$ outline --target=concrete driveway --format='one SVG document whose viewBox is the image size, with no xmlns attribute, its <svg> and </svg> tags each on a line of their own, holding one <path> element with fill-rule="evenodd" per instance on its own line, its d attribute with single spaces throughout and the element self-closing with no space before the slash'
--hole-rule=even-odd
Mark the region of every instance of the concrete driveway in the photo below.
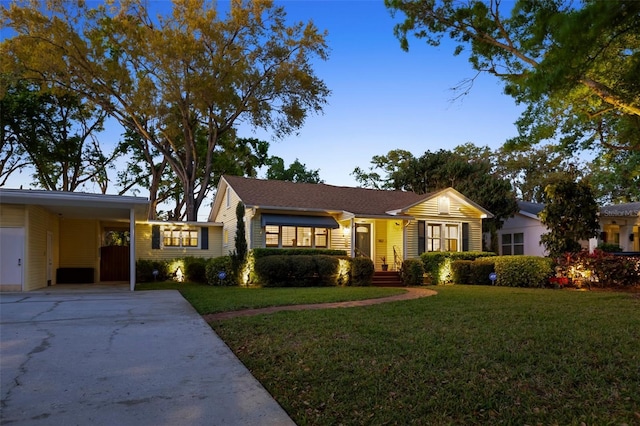
<svg viewBox="0 0 640 426">
<path fill-rule="evenodd" d="M 0 348 L 1 424 L 42 425 L 294 425 L 291 419 L 213 331 L 177 291 L 128 292 L 124 291 L 88 292 L 52 291 L 0 294 Z"/>
</svg>

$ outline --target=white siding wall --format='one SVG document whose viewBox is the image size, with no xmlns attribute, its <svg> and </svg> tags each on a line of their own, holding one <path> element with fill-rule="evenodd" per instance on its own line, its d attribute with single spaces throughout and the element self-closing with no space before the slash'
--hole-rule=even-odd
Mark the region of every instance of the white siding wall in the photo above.
<svg viewBox="0 0 640 426">
<path fill-rule="evenodd" d="M 501 250 L 502 234 L 524 233 L 524 255 L 543 256 L 547 255 L 546 251 L 542 245 L 540 245 L 540 238 L 542 234 L 547 232 L 546 227 L 538 220 L 517 213 L 513 218 L 506 220 L 503 226 L 497 233 L 499 251 Z"/>
</svg>

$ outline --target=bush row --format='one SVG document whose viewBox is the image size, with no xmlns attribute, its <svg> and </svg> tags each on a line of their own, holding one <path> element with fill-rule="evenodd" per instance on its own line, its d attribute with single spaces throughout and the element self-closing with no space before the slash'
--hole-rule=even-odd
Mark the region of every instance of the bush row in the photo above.
<svg viewBox="0 0 640 426">
<path fill-rule="evenodd" d="M 254 266 L 255 281 L 266 287 L 280 287 L 284 286 L 293 287 L 324 286 L 366 286 L 371 284 L 374 271 L 373 260 L 366 258 L 349 258 L 323 254 L 313 255 L 297 255 L 271 255 L 256 258 Z"/>
<path fill-rule="evenodd" d="M 374 269 L 373 261 L 368 258 L 352 258 L 335 256 L 341 251 L 329 251 L 333 254 L 301 254 L 298 249 L 295 254 L 279 255 L 260 253 L 257 258 L 250 256 L 250 261 L 253 265 L 251 281 L 267 287 L 296 286 L 366 286 L 371 285 Z M 219 286 L 231 286 L 240 284 L 239 273 L 231 256 L 223 256 L 209 259 L 191 257 L 179 258 L 171 260 L 138 260 L 136 264 L 136 282 L 164 281 L 179 278 L 178 269 L 180 269 L 184 281 L 202 283 Z"/>
<path fill-rule="evenodd" d="M 596 250 L 592 253 L 585 251 L 577 253 L 567 253 L 557 261 L 554 278 L 561 278 L 565 282 L 579 287 L 585 285 L 589 286 L 608 287 L 633 286 L 640 285 L 640 257 L 615 255 L 600 250 Z"/>
<path fill-rule="evenodd" d="M 423 264 L 424 270 L 430 278 L 433 284 L 445 284 L 454 282 L 451 265 L 453 261 L 462 260 L 466 260 L 471 261 L 479 258 L 496 256 L 494 252 L 486 252 L 470 251 L 468 252 L 426 252 L 421 254 L 420 258 Z"/>
</svg>

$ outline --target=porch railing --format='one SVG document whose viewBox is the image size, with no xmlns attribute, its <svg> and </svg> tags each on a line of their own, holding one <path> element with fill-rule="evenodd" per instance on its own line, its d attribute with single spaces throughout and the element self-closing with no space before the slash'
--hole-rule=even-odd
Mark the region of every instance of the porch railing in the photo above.
<svg viewBox="0 0 640 426">
<path fill-rule="evenodd" d="M 401 255 L 398 254 L 398 251 L 395 245 L 393 247 L 393 269 L 396 271 L 400 271 L 401 267 L 402 267 L 402 259 Z"/>
</svg>

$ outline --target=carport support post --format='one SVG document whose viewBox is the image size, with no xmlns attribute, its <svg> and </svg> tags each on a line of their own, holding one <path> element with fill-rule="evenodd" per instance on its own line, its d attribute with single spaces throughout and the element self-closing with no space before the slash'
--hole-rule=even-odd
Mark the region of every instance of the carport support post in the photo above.
<svg viewBox="0 0 640 426">
<path fill-rule="evenodd" d="M 130 239 L 129 243 L 130 265 L 130 291 L 134 291 L 135 289 L 136 272 L 135 251 L 135 240 L 136 242 L 135 233 L 135 212 L 134 208 L 130 208 Z"/>
</svg>

